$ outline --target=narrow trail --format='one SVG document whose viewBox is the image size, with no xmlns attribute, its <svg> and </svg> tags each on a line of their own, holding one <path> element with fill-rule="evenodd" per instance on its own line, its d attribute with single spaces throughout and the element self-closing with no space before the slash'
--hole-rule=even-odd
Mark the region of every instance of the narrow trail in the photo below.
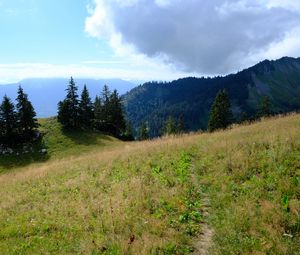
<svg viewBox="0 0 300 255">
<path fill-rule="evenodd" d="M 201 232 L 197 238 L 195 240 L 194 245 L 195 251 L 191 254 L 196 255 L 209 255 L 210 249 L 213 243 L 213 238 L 214 232 L 210 225 L 209 225 L 207 220 L 209 216 L 211 207 L 210 200 L 209 196 L 207 194 L 203 193 L 202 202 L 202 213 L 204 217 L 203 223 L 202 221 L 201 224 Z M 195 172 L 195 164 L 193 163 L 191 167 L 191 171 Z"/>
<path fill-rule="evenodd" d="M 196 242 L 195 243 L 195 250 L 193 254 L 196 255 L 209 255 L 209 250 L 212 244 L 213 235 L 213 231 L 206 221 L 205 220 L 202 224 L 202 228 L 201 233 Z M 203 202 L 203 214 L 205 219 L 207 219 L 209 214 L 210 202 L 208 197 L 204 197 Z"/>
</svg>

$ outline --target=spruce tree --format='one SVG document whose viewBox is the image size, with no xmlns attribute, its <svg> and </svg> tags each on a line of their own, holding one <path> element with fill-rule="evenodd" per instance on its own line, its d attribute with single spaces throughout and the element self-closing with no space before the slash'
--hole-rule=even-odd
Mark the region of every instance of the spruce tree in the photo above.
<svg viewBox="0 0 300 255">
<path fill-rule="evenodd" d="M 58 117 L 57 115 L 58 122 L 62 124 L 64 126 L 62 127 L 70 128 L 69 119 L 69 104 L 67 100 L 63 100 L 58 103 Z"/>
<path fill-rule="evenodd" d="M 16 113 L 18 131 L 20 140 L 25 142 L 28 141 L 32 140 L 36 130 L 38 127 L 38 123 L 36 118 L 36 114 L 32 105 L 28 98 L 27 94 L 25 94 L 21 86 L 19 86 L 17 100 L 16 108 L 17 114 Z"/>
<path fill-rule="evenodd" d="M 219 129 L 226 129 L 229 125 L 231 122 L 232 118 L 232 114 L 231 107 L 228 95 L 226 91 L 227 90 L 220 90 L 217 95 L 211 109 L 209 118 L 208 127 L 208 132 L 212 132 Z"/>
<path fill-rule="evenodd" d="M 79 116 L 81 124 L 84 127 L 91 127 L 92 122 L 93 118 L 93 105 L 86 86 L 85 84 L 81 95 L 81 99 L 79 105 L 80 112 L 79 110 L 79 112 L 80 116 Z"/>
<path fill-rule="evenodd" d="M 140 126 L 139 133 L 139 140 L 148 140 L 149 138 L 149 132 L 147 124 L 145 122 Z"/>
<path fill-rule="evenodd" d="M 116 135 L 120 135 L 125 131 L 126 125 L 124 117 L 123 112 L 122 106 L 121 99 L 118 94 L 116 90 L 114 90 L 112 94 L 110 96 L 107 110 L 108 110 L 109 115 L 108 116 L 108 122 L 110 125 L 112 129 L 111 132 Z"/>
<path fill-rule="evenodd" d="M 96 96 L 94 104 L 94 122 L 93 124 L 95 129 L 99 131 L 101 131 L 103 120 L 103 111 L 102 107 L 101 100 L 98 96 Z"/>
<path fill-rule="evenodd" d="M 125 135 L 125 140 L 130 141 L 131 141 L 135 140 L 133 132 L 133 128 L 131 122 L 127 121 L 129 122 L 126 122 L 126 127 L 124 137 Z"/>
<path fill-rule="evenodd" d="M 1 134 L 2 140 L 2 145 L 6 146 L 10 146 L 15 145 L 16 141 L 16 135 L 17 131 L 16 118 L 15 108 L 14 105 L 9 98 L 5 95 L 1 104 L 0 109 L 0 117 L 2 136 Z"/>
<path fill-rule="evenodd" d="M 79 128 L 80 126 L 79 104 L 78 96 L 77 91 L 78 89 L 72 77 L 71 78 L 68 87 L 66 90 L 67 92 L 66 98 L 58 104 L 58 120 L 65 128 L 74 129 Z"/>
<path fill-rule="evenodd" d="M 249 119 L 250 119 L 248 114 L 246 113 L 248 112 L 242 111 L 240 114 L 239 123 L 243 123 L 247 121 L 249 121 Z"/>
<path fill-rule="evenodd" d="M 261 100 L 261 101 L 258 111 L 258 117 L 267 117 L 271 115 L 271 105 L 269 96 L 263 96 Z"/>
<path fill-rule="evenodd" d="M 182 115 L 181 114 L 178 120 L 177 127 L 177 132 L 180 134 L 184 133 L 185 129 L 185 125 L 184 116 Z"/>
<path fill-rule="evenodd" d="M 176 134 L 177 132 L 177 126 L 174 118 L 170 116 L 170 118 L 169 116 L 166 122 L 165 121 L 164 134 L 167 135 Z"/>
<path fill-rule="evenodd" d="M 112 127 L 111 118 L 112 120 L 111 114 L 111 110 L 110 103 L 111 93 L 107 85 L 104 85 L 102 92 L 102 127 L 102 131 L 109 132 L 111 131 Z"/>
<path fill-rule="evenodd" d="M 111 95 L 111 91 L 110 91 L 108 86 L 106 84 L 103 86 L 102 95 L 102 99 L 104 103 L 107 103 L 108 102 Z"/>
<path fill-rule="evenodd" d="M 4 145 L 4 130 L 5 132 L 4 127 L 5 124 L 1 111 L 2 113 L 1 109 L 1 105 L 0 108 L 0 147 Z"/>
</svg>

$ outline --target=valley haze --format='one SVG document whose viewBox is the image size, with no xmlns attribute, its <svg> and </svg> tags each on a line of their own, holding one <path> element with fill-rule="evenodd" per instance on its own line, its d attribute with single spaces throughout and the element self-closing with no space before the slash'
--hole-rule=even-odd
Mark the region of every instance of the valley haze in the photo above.
<svg viewBox="0 0 300 255">
<path fill-rule="evenodd" d="M 19 85 L 23 86 L 22 87 L 28 95 L 36 111 L 38 117 L 41 118 L 49 117 L 57 115 L 57 106 L 58 102 L 62 100 L 65 96 L 68 83 L 70 78 L 30 78 L 19 81 L 21 82 L 10 84 L 4 84 L 0 85 L 0 95 L 1 99 L 5 95 L 9 96 L 13 101 L 16 98 Z M 117 89 L 120 95 L 122 95 L 129 91 L 136 86 L 135 82 L 126 81 L 121 79 L 78 79 L 77 80 L 75 76 L 75 81 L 78 86 L 80 93 L 85 83 L 89 90 L 91 96 L 94 101 L 95 96 L 100 94 L 104 85 L 108 85 L 111 90 Z"/>
</svg>

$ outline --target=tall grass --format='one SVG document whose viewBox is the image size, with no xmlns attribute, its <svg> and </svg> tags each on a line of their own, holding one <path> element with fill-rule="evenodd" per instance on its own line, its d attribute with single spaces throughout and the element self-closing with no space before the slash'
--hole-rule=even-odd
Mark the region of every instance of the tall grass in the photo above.
<svg viewBox="0 0 300 255">
<path fill-rule="evenodd" d="M 187 254 L 193 252 L 203 222 L 207 222 L 215 230 L 210 254 L 299 254 L 300 170 L 300 115 L 293 115 L 283 118 L 273 118 L 251 125 L 239 126 L 227 131 L 210 134 L 195 134 L 159 139 L 152 141 L 122 144 L 119 148 L 114 147 L 95 149 L 88 153 L 59 158 L 45 163 L 32 164 L 19 170 L 0 175 L 0 254 Z M 204 214 L 204 197 L 210 199 L 209 215 Z"/>
</svg>

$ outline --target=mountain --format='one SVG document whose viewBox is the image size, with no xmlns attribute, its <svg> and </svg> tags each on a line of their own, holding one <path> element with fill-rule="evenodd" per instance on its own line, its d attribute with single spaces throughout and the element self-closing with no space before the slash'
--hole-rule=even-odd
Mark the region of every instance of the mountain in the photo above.
<svg viewBox="0 0 300 255">
<path fill-rule="evenodd" d="M 34 106 L 37 113 L 38 117 L 46 117 L 53 116 L 57 114 L 57 103 L 64 98 L 66 93 L 65 90 L 68 84 L 69 79 L 59 78 L 36 78 L 32 79 L 27 79 L 23 80 L 18 83 L 14 84 L 0 85 L 0 98 L 2 98 L 6 93 L 10 98 L 15 99 L 16 97 L 18 86 L 21 85 L 26 93 L 27 93 Z M 134 83 L 126 81 L 119 79 L 74 79 L 79 88 L 79 94 L 80 94 L 84 84 L 86 84 L 91 95 L 92 99 L 101 92 L 104 84 L 107 84 L 111 90 L 117 89 L 120 95 L 124 94 L 136 86 Z"/>
<path fill-rule="evenodd" d="M 172 116 L 175 118 L 184 117 L 185 125 L 187 130 L 191 130 L 206 129 L 210 108 L 217 93 L 220 89 L 226 89 L 229 93 L 235 119 L 238 119 L 242 113 L 247 113 L 249 117 L 255 115 L 262 96 L 269 96 L 271 101 L 273 112 L 286 112 L 300 109 L 300 58 L 293 58 L 285 57 L 275 61 L 266 60 L 254 66 L 237 73 L 228 75 L 223 77 L 207 78 L 185 78 L 169 82 L 148 82 L 133 89 L 124 95 L 123 100 L 128 119 L 132 122 L 133 126 L 136 130 L 144 122 L 148 122 L 150 130 L 151 136 L 158 136 L 168 116 Z"/>
</svg>

